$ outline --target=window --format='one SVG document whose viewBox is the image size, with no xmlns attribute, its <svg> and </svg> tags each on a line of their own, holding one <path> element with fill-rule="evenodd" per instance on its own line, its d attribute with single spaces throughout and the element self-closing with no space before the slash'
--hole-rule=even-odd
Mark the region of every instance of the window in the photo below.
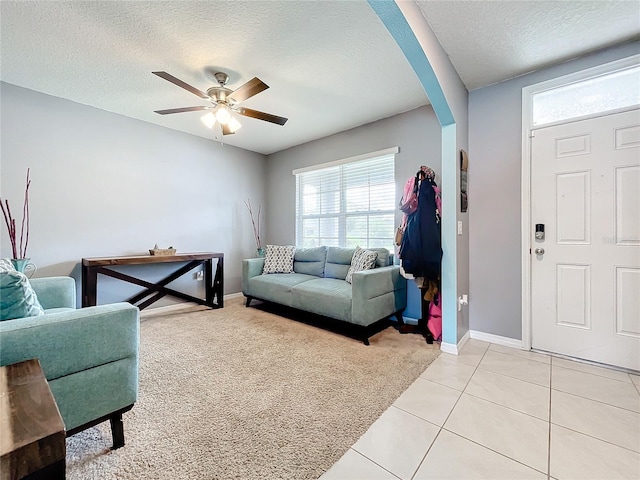
<svg viewBox="0 0 640 480">
<path fill-rule="evenodd" d="M 581 80 L 532 94 L 533 118 L 532 126 L 536 127 L 557 122 L 623 108 L 636 106 L 640 104 L 640 65 L 631 67 Z"/>
<path fill-rule="evenodd" d="M 395 200 L 395 155 L 399 149 L 395 148 L 380 152 L 294 171 L 296 178 L 296 244 L 301 247 L 329 246 L 364 247 L 384 247 L 393 251 Z"/>
</svg>

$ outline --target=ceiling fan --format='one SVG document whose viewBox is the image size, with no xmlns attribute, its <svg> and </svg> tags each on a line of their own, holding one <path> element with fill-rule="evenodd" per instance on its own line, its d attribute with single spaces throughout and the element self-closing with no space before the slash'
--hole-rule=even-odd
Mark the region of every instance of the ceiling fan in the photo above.
<svg viewBox="0 0 640 480">
<path fill-rule="evenodd" d="M 229 89 L 225 86 L 228 80 L 228 75 L 222 72 L 215 73 L 215 77 L 219 85 L 209 88 L 206 93 L 163 71 L 153 72 L 152 73 L 212 103 L 212 105 L 187 107 L 159 110 L 154 112 L 163 115 L 195 111 L 212 110 L 201 118 L 202 122 L 209 128 L 213 128 L 218 123 L 221 127 L 223 135 L 234 134 L 241 126 L 240 122 L 231 115 L 234 113 L 280 125 L 284 125 L 289 119 L 243 107 L 238 104 L 270 87 L 256 77 L 234 90 Z"/>
</svg>

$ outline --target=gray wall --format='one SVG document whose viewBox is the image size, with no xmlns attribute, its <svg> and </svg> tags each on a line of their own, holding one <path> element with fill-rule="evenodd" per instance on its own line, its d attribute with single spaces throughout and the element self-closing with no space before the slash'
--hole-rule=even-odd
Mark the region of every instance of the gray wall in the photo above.
<svg viewBox="0 0 640 480">
<path fill-rule="evenodd" d="M 442 237 L 445 254 L 443 261 L 443 314 L 446 326 L 449 318 L 456 316 L 456 337 L 448 336 L 446 330 L 443 334 L 443 343 L 459 343 L 469 329 L 469 313 L 467 307 L 457 312 L 457 297 L 469 292 L 469 241 L 468 212 L 464 213 L 460 212 L 460 200 L 459 189 L 460 183 L 459 154 L 460 149 L 468 150 L 468 92 L 442 46 L 418 6 L 415 2 L 398 2 L 398 6 L 420 44 L 437 78 L 440 87 L 455 121 L 455 145 L 446 145 L 443 150 L 446 156 L 445 162 L 454 161 L 444 165 L 442 171 L 446 181 L 442 181 L 443 209 Z M 457 235 L 457 222 L 463 222 L 463 231 L 461 235 Z M 405 51 L 410 60 L 417 60 L 413 56 L 415 52 Z M 423 72 L 418 74 L 422 81 L 428 81 Z M 455 205 L 455 217 L 450 206 Z M 446 273 L 453 274 L 449 278 Z M 455 152 L 450 151 L 455 148 Z"/>
<path fill-rule="evenodd" d="M 521 146 L 522 124 L 521 120 L 522 88 L 537 83 L 640 53 L 640 43 L 636 42 L 611 49 L 471 92 L 469 96 L 469 188 L 470 236 L 470 329 L 516 339 L 522 339 L 521 298 Z"/>
<path fill-rule="evenodd" d="M 31 229 L 28 254 L 38 266 L 36 276 L 73 275 L 80 281 L 79 263 L 83 257 L 125 255 L 146 253 L 156 242 L 160 247 L 174 246 L 181 252 L 216 251 L 225 252 L 225 292 L 238 292 L 241 287 L 241 259 L 254 255 L 255 249 L 250 219 L 243 202 L 249 197 L 254 205 L 265 204 L 264 183 L 265 157 L 259 154 L 143 122 L 1 82 L 1 196 L 9 199 L 14 215 L 20 219 L 26 169 L 31 168 L 32 185 L 30 193 Z M 120 300 L 138 289 L 102 276 L 99 282 L 99 304 Z M 173 284 L 193 293 L 202 292 L 202 283 L 187 276 Z M 1 225 L 1 257 L 11 257 L 11 251 L 6 229 Z M 142 267 L 149 278 L 161 278 L 167 271 L 162 267 Z M 153 306 L 174 302 L 163 300 Z"/>
<path fill-rule="evenodd" d="M 422 164 L 430 166 L 436 171 L 439 180 L 441 159 L 440 138 L 440 127 L 431 106 L 425 106 L 398 115 L 272 154 L 267 157 L 266 179 L 267 199 L 266 217 L 269 221 L 265 239 L 271 244 L 295 244 L 295 177 L 291 174 L 294 169 L 310 166 L 397 146 L 401 149 L 396 158 L 396 194 L 398 202 L 406 179 L 414 175 Z M 412 287 L 409 298 L 410 306 L 405 313 L 408 317 L 419 318 L 419 294 Z M 401 214 L 398 209 L 396 213 L 396 225 L 401 223 Z"/>
<path fill-rule="evenodd" d="M 456 120 L 456 157 L 455 161 L 456 183 L 456 222 L 462 222 L 462 234 L 458 236 L 456 227 L 456 260 L 457 282 L 457 296 L 470 293 L 469 276 L 469 211 L 461 213 L 460 180 L 461 173 L 460 166 L 460 149 L 469 152 L 468 135 L 468 92 L 455 71 L 448 74 L 445 78 L 440 80 L 443 86 L 447 100 Z M 457 320 L 457 342 L 459 343 L 470 328 L 469 323 L 469 309 L 465 306 L 458 312 L 456 304 Z"/>
</svg>

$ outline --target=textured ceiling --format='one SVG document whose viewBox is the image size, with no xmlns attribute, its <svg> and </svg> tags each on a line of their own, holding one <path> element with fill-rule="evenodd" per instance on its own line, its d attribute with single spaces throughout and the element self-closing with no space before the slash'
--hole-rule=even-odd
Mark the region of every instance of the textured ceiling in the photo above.
<svg viewBox="0 0 640 480">
<path fill-rule="evenodd" d="M 578 1 L 574 0 L 464 1 L 417 0 L 418 4 L 467 88 L 473 90 L 573 58 L 597 50 L 640 37 L 640 0 L 596 0 Z"/>
<path fill-rule="evenodd" d="M 290 118 L 284 127 L 239 116 L 243 127 L 238 133 L 224 138 L 225 143 L 267 154 L 428 104 L 417 78 L 380 20 L 364 0 L 340 1 L 17 1 L 0 1 L 1 80 L 13 84 L 207 138 L 217 137 L 199 121 L 201 111 L 161 116 L 152 110 L 207 104 L 202 99 L 150 73 L 163 70 L 203 91 L 216 83 L 212 74 L 221 69 L 229 74 L 232 89 L 256 76 L 272 87 L 243 103 L 246 107 Z M 459 2 L 419 1 L 423 11 L 469 90 L 631 38 L 639 32 L 638 1 L 587 1 Z"/>
</svg>

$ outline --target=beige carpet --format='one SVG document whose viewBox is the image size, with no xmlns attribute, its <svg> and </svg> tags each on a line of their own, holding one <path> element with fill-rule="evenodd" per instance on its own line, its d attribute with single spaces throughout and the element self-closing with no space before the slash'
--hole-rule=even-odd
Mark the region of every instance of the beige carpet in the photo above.
<svg viewBox="0 0 640 480">
<path fill-rule="evenodd" d="M 429 346 L 419 335 L 401 335 L 391 327 L 372 337 L 368 347 L 353 339 L 254 308 L 245 308 L 241 299 L 233 299 L 220 310 L 203 310 L 195 307 L 192 312 L 151 316 L 141 320 L 140 395 L 134 409 L 124 415 L 126 447 L 110 452 L 111 439 L 108 422 L 67 439 L 67 478 L 74 480 L 105 479 L 315 479 L 337 461 L 395 399 L 420 375 L 439 353 L 437 346 Z"/>
</svg>

